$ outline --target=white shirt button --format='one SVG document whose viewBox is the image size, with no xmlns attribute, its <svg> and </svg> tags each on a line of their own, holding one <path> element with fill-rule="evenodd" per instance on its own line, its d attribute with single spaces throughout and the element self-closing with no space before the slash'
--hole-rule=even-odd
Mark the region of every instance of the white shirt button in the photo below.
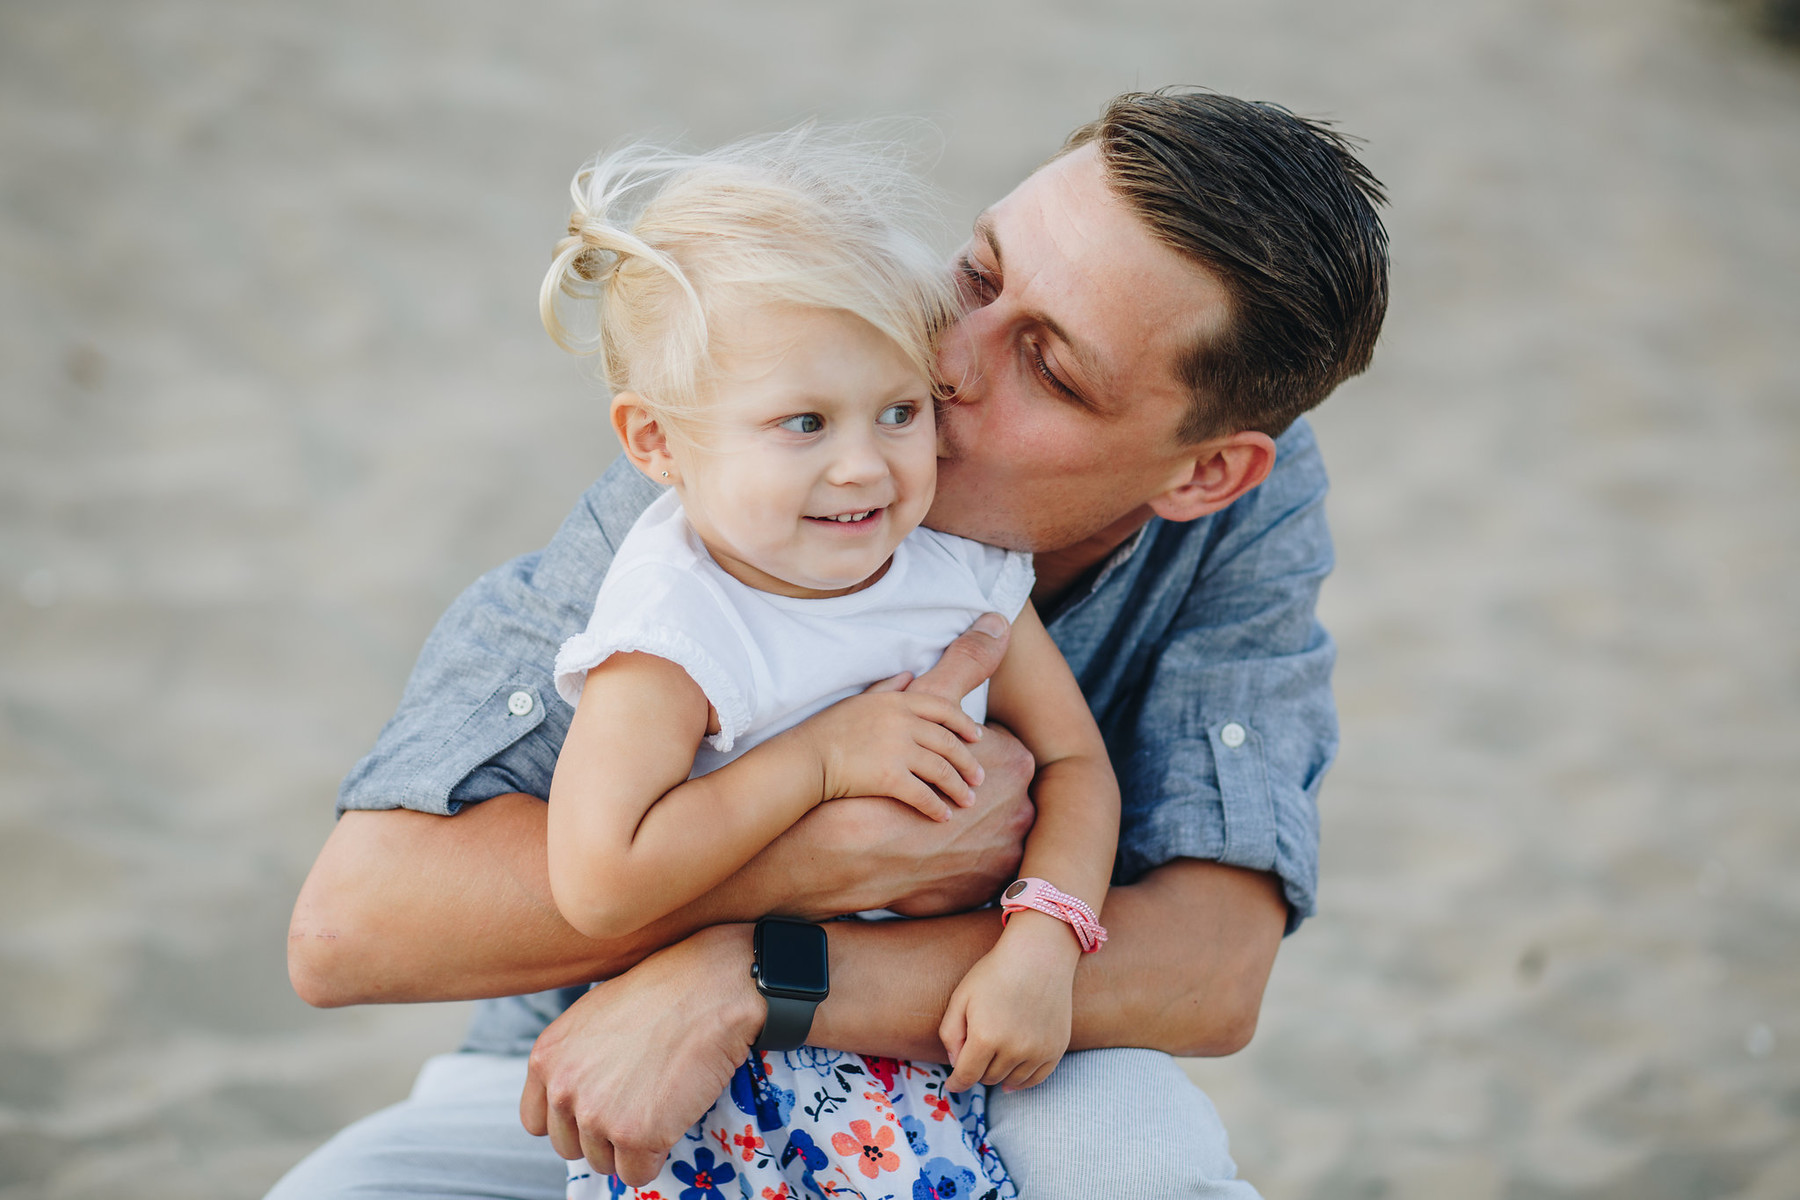
<svg viewBox="0 0 1800 1200">
<path fill-rule="evenodd" d="M 525 716 L 531 712 L 534 702 L 532 695 L 528 691 L 520 690 L 512 693 L 508 699 L 507 706 L 510 713 L 516 716 Z"/>
<path fill-rule="evenodd" d="M 1240 747 L 1246 739 L 1246 730 L 1240 723 L 1232 722 L 1225 725 L 1220 731 L 1220 740 L 1226 747 L 1234 749 Z"/>
</svg>

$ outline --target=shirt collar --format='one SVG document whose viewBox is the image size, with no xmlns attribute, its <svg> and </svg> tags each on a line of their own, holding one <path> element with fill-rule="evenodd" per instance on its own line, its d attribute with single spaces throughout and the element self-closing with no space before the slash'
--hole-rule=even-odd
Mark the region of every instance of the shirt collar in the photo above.
<svg viewBox="0 0 1800 1200">
<path fill-rule="evenodd" d="M 1098 591 L 1104 583 L 1133 557 L 1146 539 L 1150 529 L 1161 519 L 1153 517 L 1133 533 L 1096 568 L 1091 568 L 1089 577 L 1085 583 L 1078 581 L 1055 606 L 1051 613 L 1041 615 L 1047 624 L 1061 618 L 1081 606 Z"/>
</svg>

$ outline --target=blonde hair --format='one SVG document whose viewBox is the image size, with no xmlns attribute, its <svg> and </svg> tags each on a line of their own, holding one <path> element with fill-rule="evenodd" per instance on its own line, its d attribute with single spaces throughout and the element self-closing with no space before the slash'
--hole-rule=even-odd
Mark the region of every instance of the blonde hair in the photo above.
<svg viewBox="0 0 1800 1200">
<path fill-rule="evenodd" d="M 640 142 L 585 164 L 570 184 L 575 208 L 540 289 L 540 312 L 546 330 L 559 345 L 577 355 L 599 355 L 605 383 L 614 391 L 632 391 L 669 424 L 690 429 L 703 414 L 704 396 L 716 369 L 718 317 L 736 306 L 781 303 L 853 313 L 891 339 L 927 379 L 935 379 L 935 340 L 957 315 L 954 287 L 920 224 L 935 216 L 935 196 L 907 167 L 900 143 L 854 128 L 807 126 L 747 139 L 705 153 L 684 153 Z"/>
</svg>

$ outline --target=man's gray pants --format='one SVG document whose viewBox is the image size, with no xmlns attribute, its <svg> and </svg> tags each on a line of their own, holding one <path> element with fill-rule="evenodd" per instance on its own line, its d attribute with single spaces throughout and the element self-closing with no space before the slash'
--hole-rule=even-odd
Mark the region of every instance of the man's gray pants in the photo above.
<svg viewBox="0 0 1800 1200">
<path fill-rule="evenodd" d="M 1043 1085 L 1018 1093 L 991 1092 L 989 1136 L 1025 1200 L 1089 1200 L 1102 1195 L 1148 1200 L 1197 1197 L 1206 1200 L 1258 1200 L 1256 1190 L 1236 1178 L 1225 1131 L 1214 1106 L 1168 1055 L 1149 1050 L 1117 1049 L 1070 1053 Z M 266 1200 L 368 1200 L 481 1197 L 487 1200 L 562 1200 L 567 1172 L 547 1140 L 528 1135 L 518 1121 L 518 1104 L 528 1061 L 522 1056 L 455 1052 L 427 1061 L 408 1099 L 351 1125 L 297 1165 L 269 1194 Z"/>
</svg>

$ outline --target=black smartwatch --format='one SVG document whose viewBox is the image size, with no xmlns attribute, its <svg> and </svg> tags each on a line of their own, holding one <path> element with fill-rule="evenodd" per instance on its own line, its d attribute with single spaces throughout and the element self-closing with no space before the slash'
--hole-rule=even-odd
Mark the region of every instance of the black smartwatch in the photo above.
<svg viewBox="0 0 1800 1200">
<path fill-rule="evenodd" d="M 757 923 L 754 930 L 752 975 L 758 991 L 768 1002 L 768 1013 L 763 1028 L 752 1045 L 752 1050 L 791 1050 L 805 1043 L 816 1008 L 829 994 L 827 937 L 822 925 L 778 918 L 765 918 Z"/>
</svg>

